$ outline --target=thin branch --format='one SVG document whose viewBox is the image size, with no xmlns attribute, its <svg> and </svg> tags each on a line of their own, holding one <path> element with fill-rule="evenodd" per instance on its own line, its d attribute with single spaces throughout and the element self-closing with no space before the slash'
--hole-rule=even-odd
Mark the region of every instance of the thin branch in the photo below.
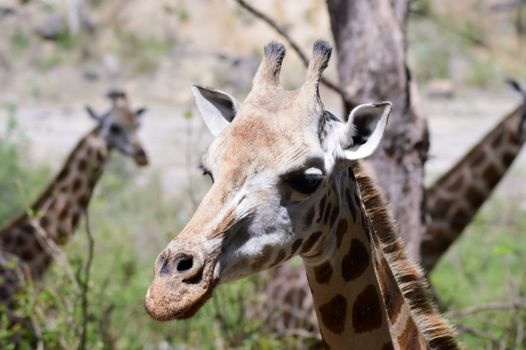
<svg viewBox="0 0 526 350">
<path fill-rule="evenodd" d="M 271 27 L 286 40 L 290 47 L 296 52 L 303 64 L 307 67 L 309 63 L 307 56 L 303 51 L 298 44 L 287 32 L 283 27 L 278 24 L 272 18 L 255 8 L 250 5 L 244 0 L 235 0 L 240 6 L 248 11 L 256 17 L 260 19 L 266 23 Z M 347 103 L 352 103 L 347 97 L 347 95 L 341 87 L 327 79 L 322 77 L 321 82 L 328 88 L 339 94 L 342 99 Z"/>
<path fill-rule="evenodd" d="M 87 260 L 85 264 L 84 271 L 84 277 L 81 283 L 81 291 L 82 313 L 82 329 L 80 341 L 78 348 L 82 350 L 86 349 L 87 334 L 88 322 L 88 313 L 89 303 L 88 296 L 90 276 L 90 272 L 93 259 L 94 251 L 94 239 L 91 230 L 90 226 L 88 210 L 86 208 L 84 211 L 86 231 L 87 236 L 88 240 L 88 255 Z"/>
<path fill-rule="evenodd" d="M 522 299 L 519 299 L 514 301 L 506 303 L 493 303 L 481 305 L 473 306 L 458 310 L 450 311 L 444 315 L 448 318 L 458 318 L 470 315 L 481 312 L 488 311 L 500 311 L 522 309 L 526 309 L 526 301 Z"/>
<path fill-rule="evenodd" d="M 524 323 L 521 317 L 517 317 L 516 331 L 515 344 L 515 345 L 517 349 L 520 348 L 523 342 L 524 338 Z"/>
<path fill-rule="evenodd" d="M 499 341 L 496 337 L 491 334 L 469 326 L 463 325 L 456 325 L 456 329 L 460 332 L 467 333 L 471 334 L 479 338 L 486 339 L 490 341 L 495 345 L 499 346 Z"/>
<path fill-rule="evenodd" d="M 440 16 L 432 14 L 426 15 L 417 11 L 410 11 L 410 15 L 417 16 L 423 18 L 427 18 L 434 22 L 437 26 L 443 29 L 448 30 L 452 33 L 463 38 L 467 40 L 473 44 L 488 49 L 488 44 L 484 40 L 484 39 L 471 34 L 468 32 L 458 28 L 456 28 L 450 24 L 444 22 Z"/>
</svg>

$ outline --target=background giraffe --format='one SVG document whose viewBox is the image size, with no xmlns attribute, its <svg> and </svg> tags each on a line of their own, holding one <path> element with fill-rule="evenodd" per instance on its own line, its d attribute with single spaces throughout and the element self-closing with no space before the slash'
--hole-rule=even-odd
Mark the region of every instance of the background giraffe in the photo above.
<svg viewBox="0 0 526 350">
<path fill-rule="evenodd" d="M 430 272 L 448 248 L 461 234 L 481 206 L 489 197 L 519 153 L 526 139 L 526 102 L 523 102 L 507 115 L 446 173 L 427 189 L 427 211 L 430 216 L 429 221 L 422 245 L 422 264 L 426 273 Z M 265 324 L 271 332 L 284 336 L 292 334 L 303 335 L 309 338 L 316 335 L 316 325 L 312 298 L 308 290 L 308 283 L 300 268 L 291 266 L 284 266 L 272 272 L 271 277 L 260 293 L 264 297 L 259 299 L 255 309 L 249 312 L 249 316 L 263 318 Z M 526 98 L 525 91 L 515 82 L 509 83 Z M 299 326 L 309 330 L 307 333 L 300 331 Z"/>
<path fill-rule="evenodd" d="M 106 95 L 111 100 L 112 108 L 100 116 L 92 108 L 86 107 L 87 112 L 97 122 L 97 126 L 80 140 L 68 157 L 59 173 L 31 206 L 0 231 L 0 308 L 7 309 L 12 321 L 18 318 L 13 313 L 17 306 L 16 295 L 27 278 L 38 281 L 53 260 L 56 245 L 63 245 L 71 238 L 82 214 L 87 209 L 95 186 L 103 171 L 110 152 L 115 149 L 128 156 L 132 157 L 139 166 L 148 165 L 148 160 L 137 134 L 144 109 L 131 110 L 124 92 L 115 90 Z"/>
<path fill-rule="evenodd" d="M 429 219 L 421 246 L 422 265 L 427 272 L 431 271 L 442 256 L 461 234 L 501 180 L 521 150 L 526 140 L 526 94 L 515 81 L 509 84 L 522 94 L 524 102 L 506 116 L 459 160 L 449 171 L 444 174 L 431 186 L 426 190 L 427 202 L 426 206 Z"/>
<path fill-rule="evenodd" d="M 432 305 L 426 293 L 426 284 L 420 272 L 408 259 L 378 191 L 367 174 L 356 160 L 371 155 L 381 139 L 391 107 L 390 103 L 360 105 L 351 112 L 348 123 L 343 123 L 323 108 L 318 91 L 319 79 L 329 60 L 331 50 L 327 42 L 319 41 L 314 44 L 314 51 L 304 84 L 298 90 L 286 91 L 279 84 L 279 73 L 286 49 L 281 45 L 272 42 L 265 47 L 265 56 L 254 78 L 254 86 L 241 106 L 229 94 L 194 86 L 193 90 L 200 113 L 216 138 L 202 159 L 202 168 L 215 182 L 187 225 L 159 256 L 156 262 L 154 279 L 145 297 L 145 308 L 157 321 L 191 317 L 210 297 L 216 285 L 262 271 L 278 265 L 298 254 L 303 258 L 324 342 L 327 348 L 338 349 L 358 348 L 377 349 L 457 349 L 453 333 Z"/>
</svg>

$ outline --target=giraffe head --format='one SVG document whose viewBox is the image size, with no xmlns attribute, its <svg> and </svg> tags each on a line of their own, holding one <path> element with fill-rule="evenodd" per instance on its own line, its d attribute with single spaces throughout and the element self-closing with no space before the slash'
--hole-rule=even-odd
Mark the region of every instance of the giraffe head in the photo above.
<svg viewBox="0 0 526 350">
<path fill-rule="evenodd" d="M 87 106 L 86 110 L 90 116 L 98 122 L 99 126 L 99 131 L 106 141 L 109 149 L 116 149 L 124 154 L 132 157 L 139 166 L 144 166 L 148 164 L 148 159 L 139 139 L 138 134 L 141 118 L 146 110 L 145 108 L 139 108 L 135 110 L 130 109 L 127 97 L 123 91 L 116 90 L 112 90 L 106 94 L 111 101 L 112 107 L 108 112 L 101 115 L 94 111 L 91 107 Z"/>
<path fill-rule="evenodd" d="M 327 42 L 319 41 L 314 44 L 313 54 L 303 86 L 290 92 L 279 85 L 279 74 L 285 51 L 284 45 L 272 42 L 265 47 L 263 60 L 255 76 L 252 89 L 243 103 L 238 103 L 230 94 L 197 86 L 192 88 L 200 114 L 215 138 L 202 158 L 201 166 L 205 174 L 211 177 L 213 184 L 186 227 L 169 243 L 156 260 L 153 280 L 145 299 L 146 310 L 156 320 L 165 320 L 190 317 L 204 304 L 217 284 L 237 279 L 273 267 L 297 254 L 308 257 L 323 240 L 319 225 L 312 220 L 312 209 L 324 197 L 330 196 L 330 190 L 339 176 L 347 176 L 348 161 L 370 156 L 381 140 L 391 106 L 389 102 L 361 105 L 352 110 L 346 124 L 324 109 L 320 99 L 318 87 L 321 75 L 329 61 L 331 49 Z"/>
</svg>

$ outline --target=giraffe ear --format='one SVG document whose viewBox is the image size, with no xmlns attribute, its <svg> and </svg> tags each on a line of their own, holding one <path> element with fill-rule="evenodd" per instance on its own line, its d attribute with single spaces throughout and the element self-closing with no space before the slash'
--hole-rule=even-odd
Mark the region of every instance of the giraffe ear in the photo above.
<svg viewBox="0 0 526 350">
<path fill-rule="evenodd" d="M 213 135 L 216 136 L 232 121 L 239 108 L 239 104 L 234 97 L 227 93 L 217 90 L 208 89 L 197 85 L 192 85 L 192 92 L 195 98 L 197 107 L 205 123 Z"/>
<path fill-rule="evenodd" d="M 363 104 L 356 107 L 351 111 L 348 120 L 347 125 L 341 129 L 340 138 L 340 144 L 344 152 L 347 159 L 359 159 L 367 157 L 373 153 L 379 144 L 383 136 L 391 109 L 392 105 L 389 101 L 373 104 Z"/>
<path fill-rule="evenodd" d="M 134 115 L 138 118 L 142 117 L 142 116 L 147 110 L 147 108 L 145 107 L 140 107 L 142 108 L 138 108 L 135 112 L 134 110 Z"/>
<path fill-rule="evenodd" d="M 89 106 L 85 106 L 85 109 L 89 116 L 99 122 L 101 122 L 103 121 L 103 117 L 99 115 Z"/>
</svg>

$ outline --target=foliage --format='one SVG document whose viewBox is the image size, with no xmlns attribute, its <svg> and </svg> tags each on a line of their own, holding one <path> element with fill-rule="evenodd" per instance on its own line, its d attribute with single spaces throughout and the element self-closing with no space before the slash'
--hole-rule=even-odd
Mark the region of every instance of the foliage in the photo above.
<svg viewBox="0 0 526 350">
<path fill-rule="evenodd" d="M 3 119 L 5 121 L 5 125 L 0 133 L 0 157 L 1 161 L 0 170 L 0 190 L 2 201 L 0 201 L 0 225 L 4 225 L 19 211 L 28 206 L 32 198 L 36 197 L 39 190 L 43 190 L 44 181 L 48 178 L 49 170 L 45 167 L 30 167 L 22 161 L 28 158 L 27 150 L 30 143 L 18 126 L 16 120 L 16 105 L 10 105 L 4 107 L 7 118 Z"/>
<path fill-rule="evenodd" d="M 509 203 L 494 203 L 479 214 L 464 234 L 441 261 L 432 275 L 432 283 L 442 303 L 446 310 L 457 310 L 470 306 L 476 306 L 499 302 L 509 303 L 519 299 L 524 300 L 526 295 L 526 277 L 524 270 L 526 247 L 526 212 Z M 517 349 L 526 347 L 526 339 L 516 332 L 526 320 L 526 310 L 509 308 L 496 311 L 482 311 L 462 317 L 452 319 L 453 324 L 458 325 L 461 338 L 469 349 L 496 348 Z M 473 335 L 471 329 L 479 330 L 481 334 Z"/>
</svg>

